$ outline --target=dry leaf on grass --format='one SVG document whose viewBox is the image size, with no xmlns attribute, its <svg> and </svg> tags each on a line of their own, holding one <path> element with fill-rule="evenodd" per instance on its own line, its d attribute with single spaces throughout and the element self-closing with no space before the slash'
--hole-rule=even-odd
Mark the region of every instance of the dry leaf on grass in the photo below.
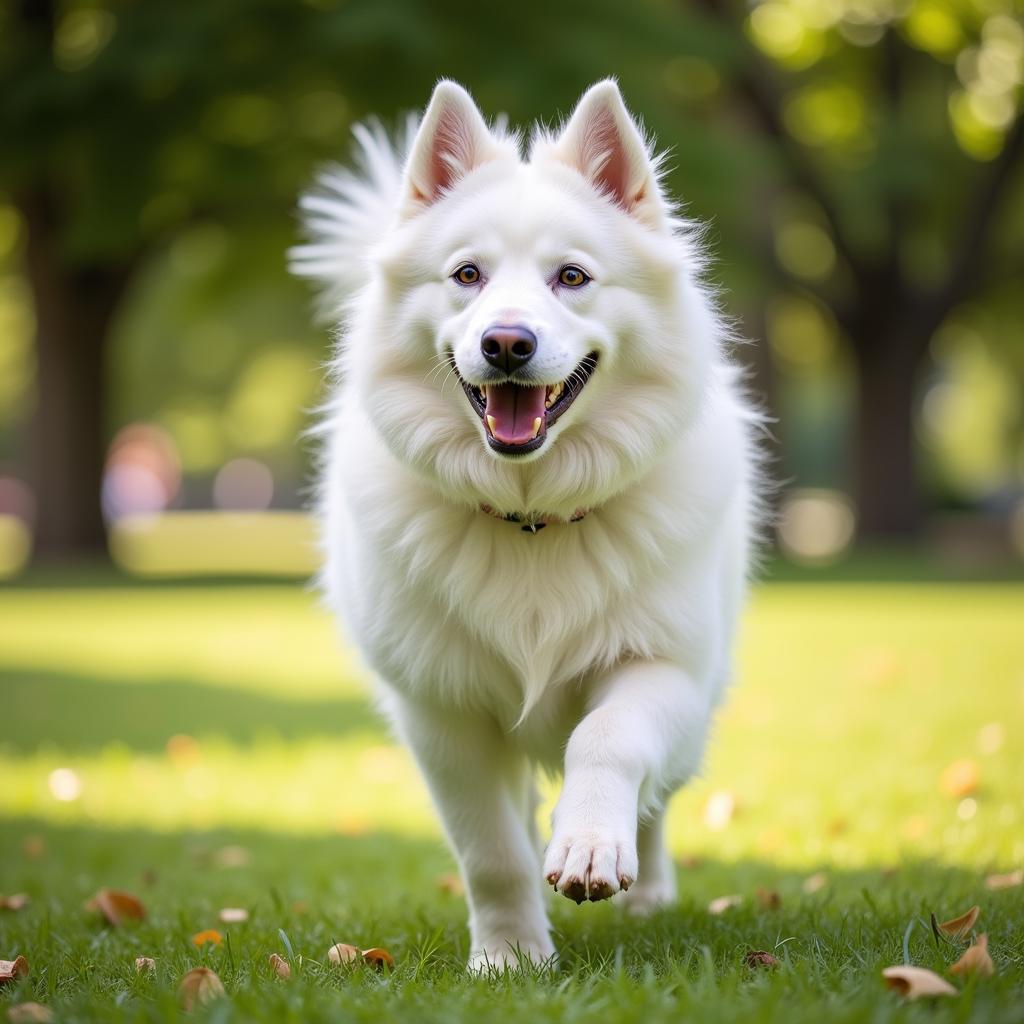
<svg viewBox="0 0 1024 1024">
<path fill-rule="evenodd" d="M 988 952 L 988 944 L 987 933 L 983 933 L 977 936 L 976 942 L 967 949 L 956 963 L 950 966 L 950 972 L 959 975 L 976 975 L 982 977 L 991 977 L 995 972 L 994 962 Z"/>
<path fill-rule="evenodd" d="M 814 894 L 825 888 L 828 884 L 828 878 L 826 874 L 822 872 L 818 872 L 811 875 L 804 880 L 802 887 L 804 893 L 810 895 Z"/>
<path fill-rule="evenodd" d="M 963 942 L 972 930 L 980 914 L 980 907 L 975 905 L 962 915 L 944 922 L 936 924 L 937 930 L 944 936 L 954 942 Z"/>
<path fill-rule="evenodd" d="M 394 959 L 388 951 L 379 947 L 373 947 L 362 951 L 362 957 L 365 962 L 379 969 L 387 968 L 389 969 L 394 966 Z"/>
<path fill-rule="evenodd" d="M 45 1024 L 54 1020 L 52 1011 L 45 1005 L 34 1002 L 26 1002 L 13 1005 L 7 1010 L 7 1019 L 13 1024 Z"/>
<path fill-rule="evenodd" d="M 214 854 L 214 860 L 219 866 L 227 868 L 240 868 L 248 865 L 251 860 L 250 852 L 244 847 L 237 845 L 227 845 L 217 850 Z"/>
<path fill-rule="evenodd" d="M 26 857 L 34 860 L 42 858 L 46 852 L 46 843 L 44 837 L 37 835 L 31 835 L 26 837 L 23 843 L 23 852 Z"/>
<path fill-rule="evenodd" d="M 360 951 L 357 947 L 343 943 L 338 943 L 330 948 L 327 955 L 330 962 L 336 964 L 350 963 L 356 960 L 361 956 Z"/>
<path fill-rule="evenodd" d="M 192 1010 L 195 1006 L 205 1004 L 224 995 L 225 991 L 223 984 L 214 971 L 204 967 L 197 967 L 186 973 L 179 984 L 178 993 L 179 1002 L 186 1011 Z"/>
<path fill-rule="evenodd" d="M 137 973 L 147 973 L 155 970 L 155 959 L 148 957 L 140 956 L 135 959 L 134 963 L 135 969 Z"/>
<path fill-rule="evenodd" d="M 436 885 L 439 891 L 455 896 L 463 896 L 465 891 L 463 882 L 459 875 L 453 873 L 449 873 L 438 876 L 436 880 Z"/>
<path fill-rule="evenodd" d="M 780 961 L 773 955 L 766 951 L 750 951 L 744 955 L 744 963 L 747 967 L 754 968 L 773 968 L 779 965 Z"/>
<path fill-rule="evenodd" d="M 961 759 L 951 763 L 943 772 L 940 781 L 940 788 L 945 795 L 955 798 L 965 797 L 975 792 L 980 780 L 980 771 L 977 763 L 970 759 Z"/>
<path fill-rule="evenodd" d="M 774 910 L 781 908 L 781 897 L 778 891 L 761 887 L 757 888 L 755 895 L 758 905 L 763 909 Z"/>
<path fill-rule="evenodd" d="M 1024 884 L 1024 869 L 1019 869 L 1008 873 L 996 874 L 992 874 L 986 877 L 985 882 L 987 888 L 991 890 L 998 890 L 1007 888 L 1018 887 Z"/>
<path fill-rule="evenodd" d="M 121 925 L 125 920 L 130 919 L 142 920 L 146 915 L 145 907 L 139 899 L 132 894 L 125 891 L 104 888 L 98 891 L 96 895 L 84 904 L 85 909 L 91 911 L 98 911 L 110 925 L 116 927 Z"/>
<path fill-rule="evenodd" d="M 713 915 L 719 915 L 737 906 L 743 901 L 741 895 L 732 894 L 713 899 L 708 905 L 708 912 Z"/>
<path fill-rule="evenodd" d="M 882 975 L 887 987 L 896 991 L 908 1000 L 959 995 L 957 991 L 952 985 L 935 973 L 927 969 L 908 965 L 900 965 L 883 969 Z"/>
<path fill-rule="evenodd" d="M 276 976 L 281 979 L 286 980 L 291 977 L 291 969 L 289 964 L 283 957 L 276 953 L 272 953 L 269 957 L 269 965 Z"/>
<path fill-rule="evenodd" d="M 219 946 L 223 940 L 222 934 L 218 931 L 214 929 L 207 929 L 194 934 L 191 941 L 195 946 L 200 947 L 209 944 Z"/>
<path fill-rule="evenodd" d="M 0 960 L 0 984 L 8 982 L 27 975 L 29 972 L 29 965 L 27 959 L 23 956 L 18 956 L 12 961 Z"/>
<path fill-rule="evenodd" d="M 30 902 L 30 897 L 24 893 L 16 893 L 5 897 L 0 895 L 0 909 L 17 912 L 23 910 Z"/>
<path fill-rule="evenodd" d="M 228 907 L 220 910 L 218 915 L 220 922 L 228 924 L 235 924 L 247 922 L 249 918 L 249 911 L 243 908 Z"/>
</svg>

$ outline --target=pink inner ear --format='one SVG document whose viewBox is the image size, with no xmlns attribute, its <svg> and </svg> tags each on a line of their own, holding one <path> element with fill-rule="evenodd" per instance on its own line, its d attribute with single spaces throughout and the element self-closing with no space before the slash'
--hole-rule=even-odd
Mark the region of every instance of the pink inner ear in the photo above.
<svg viewBox="0 0 1024 1024">
<path fill-rule="evenodd" d="M 471 129 L 456 111 L 449 109 L 442 112 L 435 130 L 427 161 L 424 177 L 430 192 L 426 195 L 418 194 L 417 198 L 426 201 L 434 201 L 444 192 L 449 189 L 475 165 L 475 155 Z"/>
<path fill-rule="evenodd" d="M 584 166 L 598 189 L 610 193 L 617 202 L 629 209 L 636 197 L 630 194 L 630 164 L 618 127 L 611 111 L 601 110 L 589 125 L 584 144 Z"/>
</svg>

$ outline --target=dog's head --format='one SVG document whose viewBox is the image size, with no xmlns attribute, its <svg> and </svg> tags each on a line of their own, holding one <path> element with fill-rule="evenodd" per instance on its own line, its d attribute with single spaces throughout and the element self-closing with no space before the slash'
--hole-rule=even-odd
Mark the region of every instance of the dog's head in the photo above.
<svg viewBox="0 0 1024 1024">
<path fill-rule="evenodd" d="M 508 511 L 532 508 L 556 513 L 603 502 L 645 469 L 697 416 L 720 331 L 711 306 L 697 282 L 697 249 L 660 190 L 658 163 L 611 80 L 592 86 L 560 133 L 535 132 L 525 161 L 514 136 L 489 128 L 466 90 L 446 80 L 438 85 L 405 157 L 395 217 L 374 249 L 372 277 L 351 314 L 346 361 L 367 412 L 395 455 L 440 482 L 451 493 Z"/>
</svg>

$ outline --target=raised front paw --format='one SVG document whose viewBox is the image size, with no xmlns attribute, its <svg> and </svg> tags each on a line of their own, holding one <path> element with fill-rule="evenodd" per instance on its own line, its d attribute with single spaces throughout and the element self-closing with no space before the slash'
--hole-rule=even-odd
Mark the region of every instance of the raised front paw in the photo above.
<svg viewBox="0 0 1024 1024">
<path fill-rule="evenodd" d="M 591 831 L 583 833 L 556 832 L 547 850 L 543 871 L 546 881 L 558 891 L 578 904 L 586 900 L 597 901 L 609 898 L 618 892 L 628 890 L 637 877 L 638 867 L 635 840 L 629 836 L 616 836 L 613 832 Z"/>
</svg>

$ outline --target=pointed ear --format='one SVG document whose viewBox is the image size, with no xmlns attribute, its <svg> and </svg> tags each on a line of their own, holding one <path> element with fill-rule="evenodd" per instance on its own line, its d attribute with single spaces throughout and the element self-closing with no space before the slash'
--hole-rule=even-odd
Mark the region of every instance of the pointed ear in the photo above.
<svg viewBox="0 0 1024 1024">
<path fill-rule="evenodd" d="M 452 81 L 441 80 L 436 87 L 411 147 L 405 170 L 405 195 L 407 200 L 420 207 L 432 204 L 474 168 L 495 157 L 497 147 L 476 105 L 466 90 Z"/>
<path fill-rule="evenodd" d="M 616 81 L 608 79 L 594 85 L 584 94 L 554 147 L 557 158 L 578 170 L 601 192 L 609 196 L 627 211 L 646 221 L 656 222 L 663 208 L 654 166 L 638 126 L 626 108 Z"/>
</svg>

